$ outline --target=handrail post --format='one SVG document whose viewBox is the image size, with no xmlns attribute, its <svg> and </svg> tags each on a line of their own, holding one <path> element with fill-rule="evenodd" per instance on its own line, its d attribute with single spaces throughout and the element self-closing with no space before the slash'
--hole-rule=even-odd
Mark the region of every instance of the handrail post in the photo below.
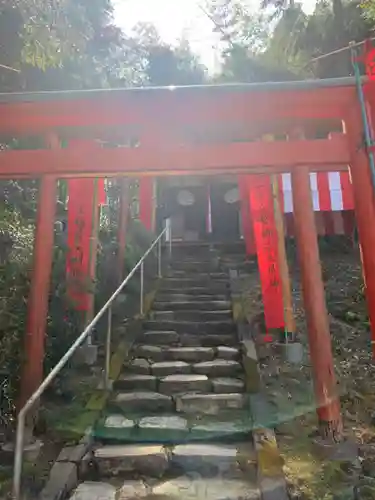
<svg viewBox="0 0 375 500">
<path fill-rule="evenodd" d="M 161 278 L 162 276 L 161 262 L 162 252 L 161 237 L 158 242 L 158 277 Z"/>
<path fill-rule="evenodd" d="M 22 461 L 23 457 L 24 436 L 25 426 L 25 406 L 19 413 L 18 417 L 16 435 L 15 455 L 14 460 L 13 485 L 13 500 L 20 500 L 21 492 Z"/>
<path fill-rule="evenodd" d="M 106 336 L 105 359 L 104 385 L 104 389 L 109 389 L 110 379 L 109 381 L 110 371 L 111 349 L 111 345 L 112 323 L 112 305 L 108 310 L 107 331 Z"/>
<path fill-rule="evenodd" d="M 144 309 L 144 261 L 142 261 L 140 271 L 140 314 L 143 315 Z"/>
</svg>

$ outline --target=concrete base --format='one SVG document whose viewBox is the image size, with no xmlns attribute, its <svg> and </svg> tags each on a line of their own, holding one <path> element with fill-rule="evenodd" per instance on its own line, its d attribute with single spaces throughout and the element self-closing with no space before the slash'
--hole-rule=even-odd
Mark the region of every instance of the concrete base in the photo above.
<svg viewBox="0 0 375 500">
<path fill-rule="evenodd" d="M 350 462 L 358 460 L 358 452 L 359 452 L 357 443 L 353 440 L 348 439 L 337 443 L 328 442 L 319 437 L 318 437 L 313 440 L 314 446 L 318 454 L 323 460 L 327 460 L 341 462 Z"/>
<path fill-rule="evenodd" d="M 278 343 L 277 346 L 280 353 L 285 361 L 292 364 L 301 364 L 303 360 L 304 356 L 304 349 L 302 343 L 298 342 L 289 342 L 285 343 Z"/>
<path fill-rule="evenodd" d="M 42 440 L 35 439 L 33 442 L 25 444 L 24 447 L 23 455 L 26 461 L 32 462 L 36 461 L 39 455 L 44 444 Z M 7 453 L 13 455 L 15 450 L 15 446 L 14 442 L 10 442 L 4 444 L 1 448 L 2 452 Z"/>
</svg>

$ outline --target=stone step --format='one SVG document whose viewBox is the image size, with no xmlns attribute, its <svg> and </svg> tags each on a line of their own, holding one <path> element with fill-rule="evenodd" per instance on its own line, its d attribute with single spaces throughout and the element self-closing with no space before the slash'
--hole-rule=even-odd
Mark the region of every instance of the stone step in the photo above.
<svg viewBox="0 0 375 500">
<path fill-rule="evenodd" d="M 175 499 L 188 500 L 198 499 L 201 500 L 261 500 L 261 493 L 257 485 L 255 474 L 250 478 L 248 474 L 243 474 L 237 478 L 228 478 L 224 473 L 224 476 L 209 477 L 205 478 L 200 476 L 194 478 L 191 473 L 175 478 L 168 479 L 153 488 L 155 499 L 171 500 Z M 154 500 L 151 495 L 150 500 Z"/>
<path fill-rule="evenodd" d="M 237 346 L 238 342 L 237 338 L 235 334 L 229 335 L 215 335 L 211 334 L 203 337 L 198 335 L 190 334 L 180 334 L 180 346 L 191 347 L 207 347 L 228 346 L 228 349 L 233 349 L 232 345 L 233 346 Z M 223 349 L 219 357 L 221 357 L 225 359 L 229 359 L 229 351 L 226 351 L 226 356 L 224 356 L 224 351 Z M 234 353 L 234 351 L 231 352 Z"/>
<path fill-rule="evenodd" d="M 194 364 L 192 368 L 193 372 L 198 374 L 205 375 L 212 377 L 229 377 L 236 376 L 242 369 L 242 368 L 239 362 L 232 360 L 220 359 L 216 359 L 211 361 L 206 361 Z"/>
<path fill-rule="evenodd" d="M 178 261 L 174 260 L 171 263 L 171 268 L 174 270 L 188 270 L 192 272 L 201 270 L 205 271 L 210 270 L 214 271 L 219 270 L 219 264 L 216 258 L 216 261 L 211 259 L 207 260 L 186 259 Z"/>
<path fill-rule="evenodd" d="M 169 361 L 183 361 L 193 363 L 200 361 L 208 361 L 213 360 L 215 356 L 215 352 L 214 348 L 206 347 L 172 347 L 149 345 L 139 345 L 134 348 L 134 354 L 136 358 L 145 358 L 156 362 Z"/>
<path fill-rule="evenodd" d="M 229 292 L 229 288 L 221 286 L 217 287 L 194 286 L 186 288 L 182 288 L 177 285 L 171 285 L 163 284 L 158 293 L 158 297 L 174 295 L 178 294 L 191 297 L 204 295 L 212 297 L 221 296 L 228 296 Z"/>
<path fill-rule="evenodd" d="M 236 445 L 202 444 L 181 444 L 172 449 L 171 460 L 172 466 L 180 469 L 185 472 L 198 471 L 204 476 L 209 471 L 212 473 L 218 472 L 235 475 L 238 470 L 238 451 Z"/>
<path fill-rule="evenodd" d="M 142 442 L 171 444 L 200 442 L 215 439 L 225 442 L 231 442 L 236 438 L 248 436 L 253 424 L 250 414 L 245 410 L 228 410 L 222 409 L 218 415 L 189 414 L 185 415 L 173 413 L 151 414 L 133 414 L 126 412 L 122 414 L 110 414 L 101 418 L 95 425 L 93 429 L 94 438 L 108 444 L 124 444 Z"/>
<path fill-rule="evenodd" d="M 159 292 L 157 296 L 158 304 L 163 303 L 184 302 L 188 303 L 191 302 L 195 303 L 210 302 L 226 302 L 230 304 L 230 301 L 228 296 L 224 294 L 205 294 L 199 295 L 179 293 L 171 293 Z"/>
<path fill-rule="evenodd" d="M 190 374 L 192 371 L 192 366 L 184 361 L 169 361 L 167 362 L 159 362 L 152 364 L 150 369 L 152 374 L 157 377 L 161 377 L 170 375 L 185 374 Z"/>
<path fill-rule="evenodd" d="M 146 498 L 149 500 L 172 500 L 177 498 L 183 500 L 199 499 L 202 500 L 218 500 L 222 498 L 222 492 L 226 491 L 225 500 L 260 500 L 260 494 L 254 482 L 251 482 L 248 477 L 239 479 L 207 478 L 195 478 L 187 475 L 158 482 L 156 485 L 148 485 L 142 480 L 126 480 L 120 485 L 115 486 L 108 482 L 102 482 L 86 481 L 78 485 L 68 500 L 132 500 L 142 498 Z"/>
<path fill-rule="evenodd" d="M 186 414 L 195 414 L 217 415 L 224 410 L 240 410 L 244 408 L 246 398 L 244 393 L 189 393 L 177 394 L 173 396 L 157 392 L 145 391 L 135 391 L 133 392 L 121 392 L 116 394 L 109 404 L 110 408 L 124 414 L 141 414 L 150 413 L 152 414 L 176 412 Z"/>
<path fill-rule="evenodd" d="M 236 333 L 230 334 L 217 334 L 219 335 L 211 334 L 202 337 L 201 344 L 203 346 L 214 347 L 223 345 L 228 346 L 237 346 L 238 342 Z M 183 335 L 181 335 L 181 343 L 183 338 Z"/>
<path fill-rule="evenodd" d="M 160 321 L 166 320 L 169 321 L 199 321 L 203 322 L 210 321 L 232 320 L 232 312 L 229 308 L 224 310 L 185 310 L 163 311 L 158 311 L 152 312 L 151 316 L 153 320 Z"/>
<path fill-rule="evenodd" d="M 186 301 L 176 300 L 160 301 L 154 302 L 153 307 L 153 311 L 195 311 L 204 310 L 202 311 L 225 310 L 231 310 L 231 302 L 228 300 L 207 300 L 203 301 L 198 299 L 196 300 Z"/>
<path fill-rule="evenodd" d="M 178 333 L 174 331 L 147 331 L 142 334 L 142 342 L 148 345 L 177 345 L 180 341 L 180 337 Z"/>
<path fill-rule="evenodd" d="M 137 413 L 152 412 L 150 413 L 170 412 L 175 410 L 175 404 L 171 397 L 157 392 L 147 391 L 136 391 L 132 392 L 119 392 L 109 403 L 123 412 Z"/>
<path fill-rule="evenodd" d="M 177 270 L 171 269 L 166 276 L 167 279 L 178 279 L 200 281 L 205 281 L 203 282 L 214 280 L 224 281 L 228 282 L 228 274 L 224 272 L 212 271 L 202 269 L 201 272 L 194 272 L 182 270 Z"/>
<path fill-rule="evenodd" d="M 175 397 L 176 405 L 176 409 L 178 413 L 189 414 L 196 414 L 217 415 L 224 410 L 242 410 L 245 406 L 246 399 L 243 393 L 236 393 L 216 394 L 208 393 L 206 394 L 189 394 L 179 395 Z"/>
<path fill-rule="evenodd" d="M 153 477 L 162 477 L 166 472 L 170 466 L 169 455 L 166 449 L 159 445 L 108 445 L 97 448 L 93 453 L 93 460 L 101 477 L 118 476 L 129 474 L 131 472 Z"/>
<path fill-rule="evenodd" d="M 141 374 L 140 375 L 134 374 L 135 375 L 122 374 L 118 379 L 113 382 L 113 390 L 118 391 L 152 391 L 156 392 L 158 388 L 158 380 L 155 376 L 151 375 L 147 375 Z"/>
<path fill-rule="evenodd" d="M 188 374 L 183 374 L 179 375 L 169 375 L 160 379 L 159 386 L 159 391 L 164 394 L 171 395 L 176 395 L 176 394 L 192 392 L 197 393 L 206 393 L 212 391 L 213 385 L 206 375 Z"/>
<path fill-rule="evenodd" d="M 198 287 L 203 287 L 207 289 L 215 289 L 220 288 L 224 290 L 229 287 L 229 282 L 228 277 L 224 279 L 217 279 L 201 277 L 202 278 L 187 278 L 175 277 L 177 278 L 166 277 L 163 281 L 163 289 L 167 288 L 174 289 L 182 289 Z"/>
<path fill-rule="evenodd" d="M 222 377 L 209 379 L 207 375 L 192 373 L 192 367 L 187 364 L 182 366 L 183 370 L 190 371 L 187 373 L 179 373 L 182 367 L 177 365 L 177 372 L 172 370 L 176 369 L 176 365 L 171 362 L 170 367 L 161 365 L 157 366 L 151 364 L 151 371 L 159 375 L 150 375 L 122 374 L 113 384 L 113 391 L 146 391 L 157 392 L 170 395 L 179 393 L 196 392 L 208 392 L 223 393 L 242 392 L 244 388 L 244 382 L 240 379 L 228 377 Z M 164 374 L 168 371 L 168 375 Z"/>
<path fill-rule="evenodd" d="M 236 378 L 224 377 L 209 379 L 211 381 L 214 392 L 223 394 L 228 393 L 239 393 L 244 392 L 245 386 L 244 381 L 240 379 Z"/>
<path fill-rule="evenodd" d="M 195 321 L 179 321 L 175 320 L 173 321 L 149 320 L 144 322 L 144 327 L 146 330 L 159 331 L 176 331 L 177 333 L 194 334 L 203 336 L 211 334 L 218 335 L 236 333 L 236 325 L 232 320 L 218 321 L 205 321 L 204 323 Z"/>
</svg>

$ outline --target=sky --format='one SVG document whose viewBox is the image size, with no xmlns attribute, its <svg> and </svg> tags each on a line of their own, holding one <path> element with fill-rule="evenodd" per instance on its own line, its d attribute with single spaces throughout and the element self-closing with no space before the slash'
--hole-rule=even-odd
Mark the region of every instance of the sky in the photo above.
<svg viewBox="0 0 375 500">
<path fill-rule="evenodd" d="M 128 32 L 139 22 L 148 22 L 155 25 L 162 39 L 167 43 L 174 44 L 183 36 L 189 40 L 192 50 L 197 53 L 205 66 L 212 70 L 218 65 L 218 58 L 215 48 L 217 37 L 212 32 L 212 23 L 200 8 L 203 0 L 112 0 L 115 7 L 115 20 L 118 25 Z M 306 13 L 311 13 L 315 6 L 315 0 L 302 0 L 303 8 Z M 252 9 L 256 9 L 258 4 L 257 0 L 248 0 L 248 4 Z"/>
</svg>

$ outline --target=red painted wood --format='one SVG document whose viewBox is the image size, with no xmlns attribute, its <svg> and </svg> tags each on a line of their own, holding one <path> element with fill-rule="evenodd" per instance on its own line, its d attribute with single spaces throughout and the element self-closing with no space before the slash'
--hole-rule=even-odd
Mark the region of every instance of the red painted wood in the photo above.
<svg viewBox="0 0 375 500">
<path fill-rule="evenodd" d="M 369 318 L 370 317 L 372 350 L 373 357 L 375 360 L 375 251 L 375 212 L 374 195 L 368 158 L 363 148 L 358 150 L 358 145 L 362 137 L 362 127 L 359 115 L 352 114 L 345 122 L 352 149 L 352 159 L 350 165 L 350 172 L 352 181 L 354 202 L 355 202 L 355 213 L 358 231 L 361 253 L 362 264 Z"/>
<path fill-rule="evenodd" d="M 248 190 L 248 185 L 249 181 L 248 176 L 240 175 L 238 178 L 238 187 L 240 196 L 241 210 L 241 215 L 244 238 L 245 242 L 246 254 L 247 256 L 251 256 L 256 254 L 256 247 L 254 235 L 253 224 L 251 210 L 249 203 Z"/>
<path fill-rule="evenodd" d="M 292 171 L 292 185 L 294 212 L 296 239 L 301 272 L 302 289 L 308 330 L 311 361 L 320 432 L 324 437 L 335 438 L 340 438 L 342 433 L 342 426 L 337 388 L 335 377 L 328 316 L 325 300 L 324 287 L 317 238 L 317 234 L 311 197 L 309 172 L 307 167 L 302 167 Z"/>
<path fill-rule="evenodd" d="M 152 225 L 153 221 L 153 212 L 154 208 L 153 205 L 154 201 L 153 197 L 154 191 L 154 179 L 149 177 L 145 177 L 140 179 L 139 184 L 139 217 L 144 226 L 147 230 L 152 231 L 153 229 Z"/>
<path fill-rule="evenodd" d="M 329 140 L 319 140 L 313 141 L 303 140 L 267 143 L 266 148 L 264 142 L 222 144 L 214 146 L 156 147 L 130 149 L 122 147 L 111 149 L 97 149 L 93 155 L 88 155 L 84 151 L 68 149 L 57 152 L 52 150 L 33 150 L 5 151 L 0 153 L 0 176 L 11 172 L 12 177 L 28 174 L 36 175 L 41 174 L 70 175 L 75 177 L 80 174 L 91 175 L 122 175 L 168 172 L 177 174 L 181 171 L 193 173 L 198 172 L 222 171 L 228 173 L 239 168 L 258 171 L 266 173 L 277 171 L 290 171 L 301 165 L 319 165 L 326 170 L 337 170 L 348 164 L 350 159 L 345 135 Z"/>
<path fill-rule="evenodd" d="M 207 89 L 177 89 L 173 92 L 165 89 L 131 92 L 127 90 L 108 93 L 103 92 L 100 97 L 96 96 L 91 98 L 87 93 L 81 98 L 69 98 L 44 101 L 9 103 L 0 104 L 0 132 L 17 133 L 35 133 L 63 127 L 89 127 L 90 130 L 119 125 L 135 125 L 150 136 L 161 131 L 172 133 L 186 125 L 204 126 L 208 123 L 242 124 L 244 131 L 249 131 L 251 127 L 259 131 L 267 121 L 273 124 L 273 128 L 280 131 L 280 125 L 274 120 L 282 119 L 292 122 L 296 119 L 342 119 L 346 107 L 356 100 L 355 86 L 349 87 L 323 88 L 311 90 L 287 90 L 267 92 L 246 90 L 242 91 L 211 92 Z"/>
<path fill-rule="evenodd" d="M 34 243 L 33 265 L 31 279 L 31 285 L 27 308 L 27 328 L 25 338 L 25 350 L 24 363 L 22 370 L 20 388 L 20 395 L 18 403 L 18 410 L 21 409 L 43 380 L 43 368 L 48 308 L 48 303 L 53 252 L 55 218 L 57 195 L 57 179 L 53 176 L 45 176 L 40 180 L 39 197 Z M 56 136 L 51 134 L 46 137 L 50 147 L 58 149 L 60 145 Z"/>
</svg>

